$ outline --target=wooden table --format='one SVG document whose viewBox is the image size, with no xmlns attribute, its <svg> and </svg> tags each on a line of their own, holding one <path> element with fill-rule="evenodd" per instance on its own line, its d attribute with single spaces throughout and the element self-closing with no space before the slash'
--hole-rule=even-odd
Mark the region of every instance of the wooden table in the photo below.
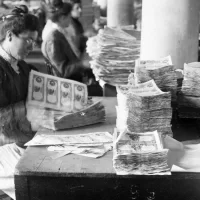
<svg viewBox="0 0 200 200">
<path fill-rule="evenodd" d="M 145 176 L 135 175 L 121 176 L 116 175 L 112 165 L 112 152 L 109 152 L 104 156 L 98 159 L 90 158 L 71 154 L 63 157 L 52 160 L 50 157 L 56 153 L 47 151 L 47 147 L 28 147 L 23 156 L 16 167 L 15 174 L 16 196 L 16 200 L 63 200 L 78 199 L 95 200 L 99 199 L 103 200 L 142 199 L 150 200 L 154 199 L 171 200 L 200 200 L 200 173 L 185 172 L 172 173 L 172 175 L 158 176 L 159 175 Z M 101 131 L 107 131 L 112 132 L 115 125 L 116 119 L 115 107 L 116 103 L 116 98 L 108 97 L 103 99 L 104 104 L 106 107 L 107 119 L 105 123 L 85 127 L 62 131 L 57 132 L 61 134 L 74 134 Z M 169 152 L 169 165 L 175 164 L 184 167 L 184 166 L 189 168 L 192 166 L 200 169 L 200 150 L 193 146 L 187 145 L 183 151 L 173 151 Z M 58 133 L 52 131 L 51 134 L 55 134 Z M 41 130 L 38 134 L 44 133 Z M 195 155 L 191 153 L 195 151 Z"/>
</svg>

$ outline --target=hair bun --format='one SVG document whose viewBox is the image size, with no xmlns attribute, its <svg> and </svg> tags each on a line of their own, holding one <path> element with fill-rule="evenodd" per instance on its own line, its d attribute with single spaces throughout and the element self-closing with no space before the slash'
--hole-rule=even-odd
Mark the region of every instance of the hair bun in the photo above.
<svg viewBox="0 0 200 200">
<path fill-rule="evenodd" d="M 20 6 L 16 6 L 12 11 L 12 14 L 17 15 L 21 15 L 22 16 L 26 14 L 28 14 L 29 11 L 27 6 L 25 5 L 18 5 Z"/>
</svg>

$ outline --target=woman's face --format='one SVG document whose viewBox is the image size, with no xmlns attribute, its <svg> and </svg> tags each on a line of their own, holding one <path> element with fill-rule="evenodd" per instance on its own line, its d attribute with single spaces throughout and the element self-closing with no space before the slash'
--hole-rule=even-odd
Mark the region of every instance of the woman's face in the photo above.
<svg viewBox="0 0 200 200">
<path fill-rule="evenodd" d="M 10 47 L 9 47 L 11 55 L 18 60 L 22 60 L 25 59 L 28 54 L 32 51 L 37 39 L 38 33 L 37 31 L 27 31 L 22 33 L 17 36 L 16 35 L 12 33 L 11 35 L 10 42 Z"/>
<path fill-rule="evenodd" d="M 71 13 L 71 15 L 72 17 L 78 19 L 76 18 L 80 18 L 82 11 L 81 4 L 79 3 L 75 3 L 73 6 Z"/>
</svg>

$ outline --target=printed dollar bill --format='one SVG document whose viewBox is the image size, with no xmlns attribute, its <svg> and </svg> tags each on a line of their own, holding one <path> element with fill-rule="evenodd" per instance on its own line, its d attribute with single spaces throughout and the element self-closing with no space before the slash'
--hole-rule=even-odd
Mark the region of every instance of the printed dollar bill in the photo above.
<svg viewBox="0 0 200 200">
<path fill-rule="evenodd" d="M 55 105 L 55 107 L 58 103 L 58 80 L 51 78 L 47 78 L 46 85 L 46 103 L 48 104 Z"/>
</svg>

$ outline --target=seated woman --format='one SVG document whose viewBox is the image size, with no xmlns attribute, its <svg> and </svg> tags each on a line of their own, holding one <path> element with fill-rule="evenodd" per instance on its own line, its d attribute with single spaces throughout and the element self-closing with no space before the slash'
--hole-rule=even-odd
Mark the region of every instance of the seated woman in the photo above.
<svg viewBox="0 0 200 200">
<path fill-rule="evenodd" d="M 25 58 L 32 49 L 38 34 L 38 19 L 34 16 L 27 13 L 27 9 L 19 8 L 15 7 L 9 15 L 3 16 L 0 20 L 0 96 L 0 189 L 15 199 L 14 182 L 14 170 L 17 163 L 24 150 L 23 148 L 24 143 L 28 142 L 34 136 L 34 132 L 31 130 L 31 126 L 26 117 L 26 108 L 25 103 L 28 91 L 28 84 L 29 72 L 31 71 L 32 67 L 27 64 L 24 60 Z"/>
<path fill-rule="evenodd" d="M 72 49 L 65 35 L 65 33 L 64 29 L 69 25 L 71 18 L 71 12 L 72 8 L 71 4 L 67 3 L 60 3 L 60 4 L 52 6 L 50 11 L 49 14 L 51 22 L 51 26 L 50 24 L 47 30 L 46 26 L 43 31 L 45 31 L 44 35 L 41 49 L 43 54 L 46 59 L 50 63 L 49 65 L 51 69 L 49 70 L 50 74 L 54 75 L 59 77 L 66 78 L 78 81 L 83 82 L 83 74 L 85 70 L 85 67 L 87 67 L 84 62 L 79 60 Z"/>
</svg>

